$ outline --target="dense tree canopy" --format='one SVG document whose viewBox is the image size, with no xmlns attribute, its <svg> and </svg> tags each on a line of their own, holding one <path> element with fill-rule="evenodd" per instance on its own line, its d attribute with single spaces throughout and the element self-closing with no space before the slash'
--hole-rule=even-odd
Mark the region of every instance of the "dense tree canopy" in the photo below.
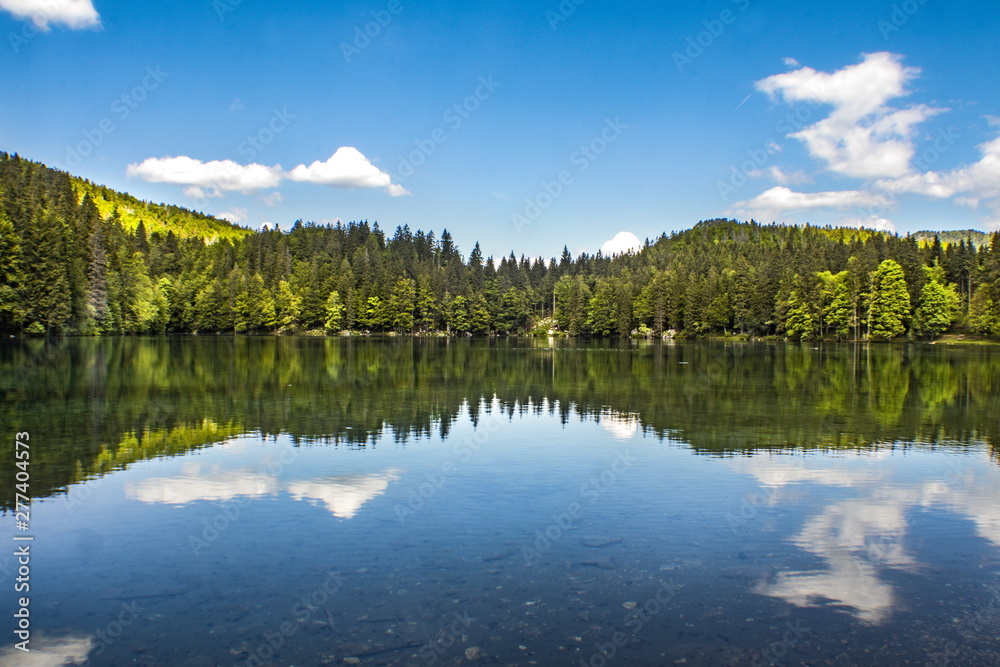
<svg viewBox="0 0 1000 667">
<path fill-rule="evenodd" d="M 439 236 L 399 226 L 391 237 L 369 222 L 329 225 L 297 222 L 288 230 L 250 231 L 186 209 L 142 202 L 13 155 L 0 153 L 0 332 L 36 335 L 195 332 L 352 331 L 469 334 L 559 333 L 596 336 L 661 335 L 669 331 L 682 336 L 729 335 L 888 340 L 905 335 L 934 337 L 957 325 L 981 334 L 1000 335 L 1000 234 L 965 238 L 900 236 L 869 230 L 713 220 L 648 243 L 640 252 L 613 257 L 563 252 L 559 260 L 510 255 L 494 261 L 475 246 L 466 260 L 446 229 Z"/>
</svg>

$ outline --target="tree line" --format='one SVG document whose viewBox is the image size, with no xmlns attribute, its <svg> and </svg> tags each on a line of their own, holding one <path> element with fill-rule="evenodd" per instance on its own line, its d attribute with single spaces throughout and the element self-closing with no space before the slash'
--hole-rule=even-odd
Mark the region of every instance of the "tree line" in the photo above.
<svg viewBox="0 0 1000 667">
<path fill-rule="evenodd" d="M 579 336 L 774 336 L 795 339 L 886 340 L 902 337 L 931 338 L 953 329 L 1000 336 L 1000 232 L 988 242 L 925 240 L 863 229 L 785 225 L 717 220 L 700 222 L 692 229 L 648 240 L 641 251 L 612 257 L 585 253 L 574 258 L 565 247 L 560 258 L 484 257 L 478 243 L 465 258 L 446 229 L 439 235 L 399 226 L 391 236 L 366 221 L 332 225 L 297 222 L 288 230 L 250 231 L 187 209 L 145 203 L 18 156 L 0 153 L 0 333 L 33 335 L 210 332 L 340 331 L 487 335 L 560 334 Z"/>
</svg>

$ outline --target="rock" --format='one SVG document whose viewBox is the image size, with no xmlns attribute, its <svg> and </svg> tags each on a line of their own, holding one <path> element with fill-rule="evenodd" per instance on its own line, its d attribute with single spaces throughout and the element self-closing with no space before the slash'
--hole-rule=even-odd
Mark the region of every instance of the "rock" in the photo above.
<svg viewBox="0 0 1000 667">
<path fill-rule="evenodd" d="M 483 651 L 478 646 L 474 646 L 465 650 L 465 657 L 470 661 L 474 662 L 484 657 L 485 655 Z"/>
</svg>

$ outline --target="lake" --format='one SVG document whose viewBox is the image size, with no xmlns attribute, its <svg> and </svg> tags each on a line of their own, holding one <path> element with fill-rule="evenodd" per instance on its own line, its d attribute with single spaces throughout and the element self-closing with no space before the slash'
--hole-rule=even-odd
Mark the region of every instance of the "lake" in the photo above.
<svg viewBox="0 0 1000 667">
<path fill-rule="evenodd" d="M 119 339 L 13 340 L 0 343 L 4 480 L 15 480 L 14 433 L 30 433 L 31 654 L 18 653 L 9 615 L 0 665 L 27 665 L 233 665 L 997 665 L 1000 657 L 1000 350 L 985 347 L 729 344 L 549 340 L 345 339 L 210 336 Z M 14 483 L 3 484 L 3 609 L 15 609 L 15 501 Z"/>
</svg>

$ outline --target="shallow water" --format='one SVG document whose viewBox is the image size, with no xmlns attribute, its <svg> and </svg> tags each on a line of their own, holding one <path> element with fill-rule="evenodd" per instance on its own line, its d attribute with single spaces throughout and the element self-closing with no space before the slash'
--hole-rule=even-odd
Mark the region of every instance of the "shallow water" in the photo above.
<svg viewBox="0 0 1000 667">
<path fill-rule="evenodd" d="M 31 663 L 7 647 L 0 664 L 67 664 L 86 655 L 94 665 L 538 664 L 707 665 L 991 665 L 1000 664 L 1000 423 L 1000 353 L 980 348 L 646 344 L 551 341 L 439 341 L 192 337 L 182 338 L 10 343 L 0 347 L 4 424 L 31 433 L 32 468 Z M 13 609 L 14 558 L 0 555 L 5 608 Z M 14 479 L 13 443 L 2 445 L 4 479 Z M 0 521 L 5 540 L 18 533 L 9 510 Z"/>
</svg>

